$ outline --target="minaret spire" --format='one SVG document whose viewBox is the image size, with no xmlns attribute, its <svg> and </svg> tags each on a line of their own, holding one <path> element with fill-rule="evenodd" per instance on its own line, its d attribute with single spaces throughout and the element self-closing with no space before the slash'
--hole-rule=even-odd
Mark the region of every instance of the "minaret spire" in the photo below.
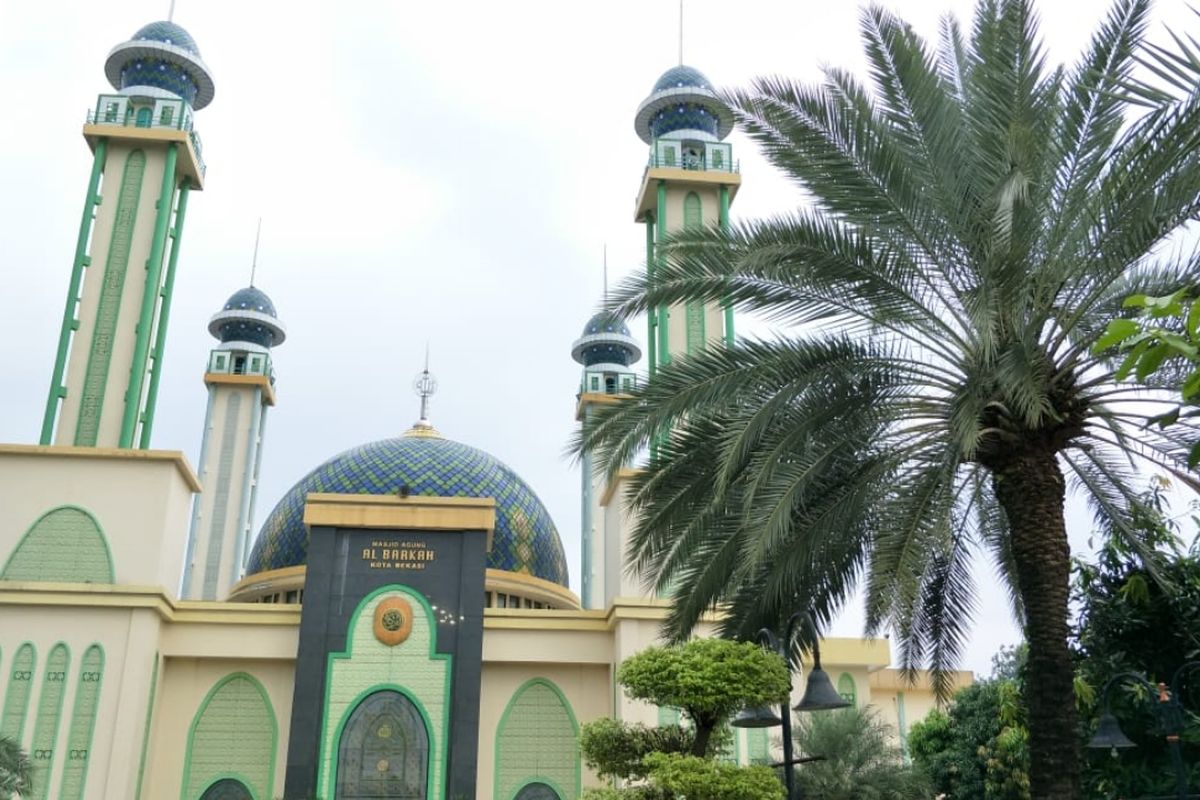
<svg viewBox="0 0 1200 800">
<path fill-rule="evenodd" d="M 253 288 L 256 273 L 257 261 L 261 232 L 261 228 L 262 218 L 260 217 L 257 224 L 256 235 L 253 253 L 250 280 L 249 285 Z"/>
<path fill-rule="evenodd" d="M 418 421 L 413 426 L 413 430 L 433 432 L 433 428 L 428 415 L 429 398 L 436 393 L 438 386 L 436 378 L 429 370 L 429 346 L 427 342 L 424 369 L 416 377 L 413 382 L 413 389 L 420 399 L 420 415 Z"/>
<path fill-rule="evenodd" d="M 608 301 L 608 283 L 607 260 L 607 246 L 605 242 L 603 246 L 603 298 L 605 307 L 607 307 Z"/>
<path fill-rule="evenodd" d="M 680 0 L 679 7 L 679 32 L 678 55 L 678 63 L 681 67 L 683 64 L 683 26 L 684 4 L 684 0 Z M 172 0 L 172 6 L 174 1 Z"/>
<path fill-rule="evenodd" d="M 167 21 L 169 22 L 173 22 L 173 16 L 175 8 L 175 0 L 170 0 Z"/>
</svg>

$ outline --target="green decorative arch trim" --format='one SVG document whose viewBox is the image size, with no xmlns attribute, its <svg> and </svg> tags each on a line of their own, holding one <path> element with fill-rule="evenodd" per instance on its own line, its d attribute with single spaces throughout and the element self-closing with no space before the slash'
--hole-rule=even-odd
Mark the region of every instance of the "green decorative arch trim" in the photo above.
<svg viewBox="0 0 1200 800">
<path fill-rule="evenodd" d="M 759 728 L 757 729 L 749 729 L 745 731 L 747 738 L 747 756 L 750 764 L 770 764 L 772 760 L 770 752 L 770 736 L 767 730 Z"/>
<path fill-rule="evenodd" d="M 203 791 L 198 796 L 199 800 L 203 800 L 205 793 L 212 789 L 214 785 L 224 780 L 234 780 L 241 784 L 249 793 L 253 800 L 263 800 L 271 795 L 261 795 L 256 793 L 248 777 L 242 774 L 235 772 L 228 772 L 213 775 L 203 786 Z"/>
<path fill-rule="evenodd" d="M 535 782 L 547 783 L 565 800 L 574 800 L 581 794 L 581 761 L 579 747 L 579 725 L 570 703 L 556 684 L 546 678 L 536 677 L 525 682 L 515 691 L 499 721 L 495 737 L 494 778 L 493 800 L 513 800 L 522 787 Z"/>
<path fill-rule="evenodd" d="M 68 748 L 59 795 L 62 800 L 81 800 L 84 796 L 88 767 L 90 763 L 90 750 L 94 732 L 104 666 L 104 653 L 100 644 L 93 644 L 85 652 L 82 658 L 76 691 L 75 704 L 67 740 Z"/>
<path fill-rule="evenodd" d="M 190 726 L 183 775 L 181 800 L 196 800 L 212 783 L 224 777 L 233 777 L 245 783 L 255 800 L 270 797 L 273 789 L 276 752 L 278 745 L 278 724 L 268 693 L 256 678 L 245 672 L 236 672 L 225 676 L 212 687 L 200 705 Z"/>
<path fill-rule="evenodd" d="M 429 765 L 427 772 L 428 798 L 444 796 L 447 775 L 452 657 L 436 652 L 436 618 L 428 600 L 420 593 L 402 584 L 390 584 L 378 588 L 362 599 L 349 620 L 346 651 L 329 654 L 318 769 L 317 794 L 321 797 L 333 797 L 336 778 L 339 745 L 343 730 L 355 708 L 369 695 L 383 690 L 399 692 L 412 701 L 422 716 L 430 736 Z M 373 608 L 388 594 L 402 594 L 414 607 L 414 621 L 410 636 L 401 644 L 391 647 L 378 642 L 373 633 Z"/>
<path fill-rule="evenodd" d="M 542 784 L 547 786 L 555 792 L 561 800 L 566 800 L 569 796 L 558 783 L 548 776 L 534 776 L 529 778 L 514 791 L 513 797 L 517 798 L 526 787 L 535 784 Z"/>
<path fill-rule="evenodd" d="M 47 511 L 33 523 L 16 546 L 0 574 L 0 580 L 15 581 L 89 583 L 113 584 L 115 580 L 112 555 L 106 538 L 98 521 L 90 511 L 74 505 L 62 505 Z"/>
<path fill-rule="evenodd" d="M 703 221 L 702 202 L 697 193 L 693 191 L 689 191 L 685 197 L 683 207 L 684 230 L 690 231 L 699 229 L 703 227 Z"/>
<path fill-rule="evenodd" d="M 855 680 L 851 674 L 844 672 L 839 676 L 838 683 L 838 692 L 842 697 L 853 705 L 857 706 L 857 692 Z"/>
<path fill-rule="evenodd" d="M 31 692 L 36 661 L 36 652 L 32 643 L 26 642 L 19 647 L 14 657 L 10 670 L 3 711 L 0 717 L 0 735 L 17 742 L 21 742 Z"/>
<path fill-rule="evenodd" d="M 62 706 L 66 688 L 70 657 L 69 649 L 65 643 L 59 642 L 51 650 L 47 660 L 36 716 L 32 745 L 29 753 L 33 769 L 32 773 L 33 791 L 30 796 L 31 800 L 44 800 L 49 797 L 49 789 L 55 757 L 55 745 L 61 720 Z"/>
</svg>

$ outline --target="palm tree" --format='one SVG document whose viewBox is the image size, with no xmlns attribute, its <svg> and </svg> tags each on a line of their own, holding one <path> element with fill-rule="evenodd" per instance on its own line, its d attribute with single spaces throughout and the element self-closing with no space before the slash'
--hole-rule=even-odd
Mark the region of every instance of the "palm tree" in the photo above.
<svg viewBox="0 0 1200 800">
<path fill-rule="evenodd" d="M 17 742 L 7 737 L 0 736 L 0 798 L 8 799 L 16 795 L 31 793 L 32 788 L 32 767 L 26 755 Z"/>
<path fill-rule="evenodd" d="M 1006 580 L 1029 646 L 1028 701 L 1033 797 L 1062 799 L 1079 795 L 1078 739 L 1068 638 L 1069 555 L 1063 507 L 1069 489 L 1087 497 L 1098 525 L 1141 546 L 1130 523 L 1138 468 L 1151 464 L 1197 486 L 1183 462 L 1193 429 L 1148 427 L 1159 385 L 1116 385 L 1114 357 L 1091 348 L 1130 293 L 1166 294 L 1196 274 L 1199 255 L 1172 250 L 1173 239 L 1200 210 L 1200 98 L 1193 94 L 1141 105 L 1123 88 L 1142 46 L 1149 0 L 1117 0 L 1076 66 L 1068 70 L 1047 67 L 1030 0 L 980 0 L 969 34 L 947 16 L 935 49 L 883 8 L 864 9 L 861 28 L 871 84 L 832 67 L 818 86 L 767 77 L 726 96 L 741 126 L 812 201 L 805 209 L 732 229 L 682 233 L 661 252 L 653 275 L 632 279 L 613 300 L 613 311 L 626 315 L 686 301 L 728 302 L 785 326 L 777 336 L 674 360 L 628 400 L 594 417 L 574 446 L 591 451 L 611 477 L 650 447 L 649 464 L 629 485 L 637 517 L 628 565 L 674 597 L 669 633 L 683 639 L 704 612 L 724 606 L 723 634 L 745 637 L 795 608 L 811 607 L 824 625 L 861 581 L 866 589 L 868 632 L 892 628 L 905 669 L 953 666 L 978 605 L 970 565 L 978 553 L 990 557 Z"/>
<path fill-rule="evenodd" d="M 905 765 L 892 728 L 881 720 L 873 709 L 851 707 L 830 713 L 801 715 L 793 736 L 797 752 L 807 756 L 816 756 L 822 759 L 805 765 L 796 773 L 804 797 L 822 800 L 925 800 L 932 795 L 928 781 L 915 767 Z"/>
</svg>

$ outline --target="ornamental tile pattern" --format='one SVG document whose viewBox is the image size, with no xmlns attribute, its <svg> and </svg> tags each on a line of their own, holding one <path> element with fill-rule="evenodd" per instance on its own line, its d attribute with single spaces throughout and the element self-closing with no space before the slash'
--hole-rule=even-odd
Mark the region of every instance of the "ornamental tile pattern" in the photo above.
<svg viewBox="0 0 1200 800">
<path fill-rule="evenodd" d="M 580 758 L 577 726 L 563 698 L 545 679 L 536 679 L 517 691 L 502 718 L 496 734 L 496 782 L 493 797 L 500 799 L 514 797 L 522 786 L 538 780 L 549 780 L 565 795 L 563 800 L 574 800 L 579 790 Z"/>
<path fill-rule="evenodd" d="M 301 479 L 280 501 L 265 522 L 252 551 L 247 568 L 248 574 L 306 564 L 309 531 L 302 521 L 306 494 L 313 492 L 394 495 L 406 486 L 410 495 L 493 498 L 496 504 L 496 525 L 487 564 L 489 568 L 529 574 L 567 587 L 569 571 L 558 532 L 539 498 L 512 469 L 483 451 L 436 436 L 407 436 L 365 444 L 333 457 Z"/>
</svg>

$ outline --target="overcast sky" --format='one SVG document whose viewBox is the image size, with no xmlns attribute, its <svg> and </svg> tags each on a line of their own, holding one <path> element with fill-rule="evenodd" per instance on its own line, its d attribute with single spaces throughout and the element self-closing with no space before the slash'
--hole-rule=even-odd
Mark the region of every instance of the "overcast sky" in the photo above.
<svg viewBox="0 0 1200 800">
<path fill-rule="evenodd" d="M 572 589 L 579 590 L 579 470 L 562 453 L 571 431 L 579 370 L 568 351 L 602 296 L 601 251 L 606 242 L 611 278 L 642 268 L 644 238 L 631 213 L 647 150 L 633 132 L 633 113 L 660 73 L 677 62 L 679 4 L 673 0 L 579 2 L 242 2 L 179 0 L 174 20 L 191 32 L 216 79 L 216 100 L 196 115 L 208 168 L 206 188 L 189 202 L 153 446 L 181 450 L 196 464 L 205 407 L 204 366 L 212 345 L 206 321 L 248 278 L 257 220 L 263 218 L 257 285 L 273 297 L 289 335 L 276 354 L 278 404 L 269 415 L 256 527 L 295 480 L 336 452 L 406 430 L 418 413 L 411 385 L 428 340 L 440 389 L 432 403 L 432 420 L 444 435 L 485 450 L 511 465 L 539 494 L 559 527 L 571 567 Z M 0 442 L 35 442 L 38 436 L 91 160 L 79 129 L 97 94 L 110 91 L 102 67 L 108 51 L 145 23 L 165 17 L 169 0 L 0 2 L 0 341 L 5 377 L 0 399 Z M 818 79 L 822 64 L 864 70 L 857 40 L 857 3 L 687 0 L 683 58 L 719 85 L 738 85 L 764 73 Z M 802 199 L 735 133 L 744 182 L 732 215 L 748 219 L 792 208 Z M 1042 28 L 1053 61 L 1073 60 L 1108 6 L 1097 1 L 1041 2 Z M 981 606 L 965 666 L 986 672 L 994 649 L 1019 637 L 986 566 Z M 971 5 L 963 0 L 897 0 L 887 3 L 929 37 L 946 10 L 968 18 Z M 1184 0 L 1160 0 L 1154 30 L 1161 39 L 1161 23 L 1196 30 Z M 860 635 L 861 612 L 849 608 L 831 633 Z M 1086 544 L 1087 515 L 1072 513 L 1072 543 Z"/>
</svg>

